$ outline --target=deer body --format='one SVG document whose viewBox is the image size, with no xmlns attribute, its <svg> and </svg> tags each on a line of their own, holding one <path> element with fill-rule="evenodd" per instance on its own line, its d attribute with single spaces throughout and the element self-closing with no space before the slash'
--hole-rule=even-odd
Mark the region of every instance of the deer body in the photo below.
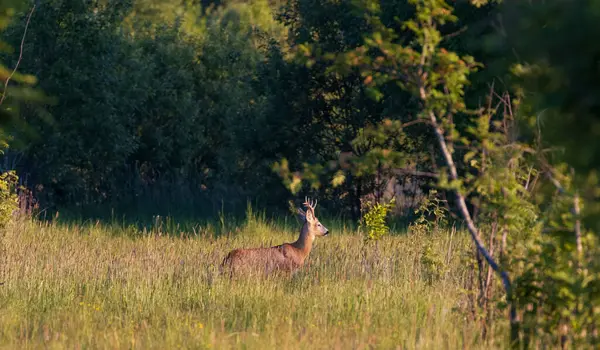
<svg viewBox="0 0 600 350">
<path fill-rule="evenodd" d="M 312 249 L 312 244 L 317 236 L 325 236 L 330 232 L 319 221 L 314 214 L 314 210 L 316 203 L 312 204 L 307 201 L 305 205 L 307 208 L 306 212 L 300 209 L 297 210 L 303 222 L 299 237 L 294 243 L 285 243 L 277 246 L 264 248 L 237 249 L 230 252 L 223 261 L 221 267 L 229 269 L 231 274 L 255 272 L 263 272 L 267 274 L 277 271 L 292 272 L 303 266 L 305 260 L 309 255 Z"/>
</svg>

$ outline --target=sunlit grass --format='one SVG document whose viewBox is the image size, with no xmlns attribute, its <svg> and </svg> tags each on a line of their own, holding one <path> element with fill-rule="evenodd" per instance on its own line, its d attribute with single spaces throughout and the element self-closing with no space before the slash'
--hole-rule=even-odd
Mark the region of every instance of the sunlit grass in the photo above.
<svg viewBox="0 0 600 350">
<path fill-rule="evenodd" d="M 374 244 L 365 244 L 360 235 L 333 231 L 330 236 L 317 239 L 307 268 L 292 276 L 260 280 L 229 280 L 218 275 L 218 266 L 227 252 L 233 248 L 277 244 L 295 239 L 299 226 L 294 221 L 278 226 L 257 216 L 232 230 L 231 234 L 214 237 L 205 226 L 186 234 L 170 235 L 168 229 L 150 229 L 143 233 L 132 227 L 94 223 L 75 225 L 45 224 L 22 221 L 9 227 L 3 239 L 4 256 L 0 290 L 0 345 L 9 348 L 183 348 L 322 349 L 377 348 L 444 349 L 502 347 L 504 337 L 484 344 L 478 337 L 478 326 L 467 318 L 466 294 L 463 290 L 468 268 L 460 259 L 469 245 L 464 235 L 454 235 L 450 250 L 450 235 L 445 232 L 419 237 L 408 235 L 389 236 Z M 436 278 L 436 268 L 423 259 L 427 245 L 449 270 Z"/>
</svg>

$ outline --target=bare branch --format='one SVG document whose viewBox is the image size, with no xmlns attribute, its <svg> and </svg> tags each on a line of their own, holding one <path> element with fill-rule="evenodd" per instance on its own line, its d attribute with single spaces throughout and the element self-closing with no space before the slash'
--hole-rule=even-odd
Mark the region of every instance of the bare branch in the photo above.
<svg viewBox="0 0 600 350">
<path fill-rule="evenodd" d="M 23 35 L 21 40 L 19 57 L 15 66 L 13 70 L 10 74 L 5 81 L 3 90 L 2 95 L 0 98 L 0 106 L 2 105 L 7 95 L 7 91 L 9 82 L 12 78 L 16 72 L 19 66 L 23 56 L 24 46 L 25 39 L 30 21 L 36 7 L 36 4 L 34 4 L 29 13 L 27 19 Z"/>
<path fill-rule="evenodd" d="M 449 38 L 455 37 L 465 32 L 468 28 L 466 25 L 458 30 L 452 33 L 450 33 L 444 36 L 443 39 L 451 39 Z"/>
<path fill-rule="evenodd" d="M 458 191 L 454 191 L 456 198 L 456 202 L 462 216 L 466 223 L 470 235 L 478 250 L 492 269 L 501 277 L 507 297 L 507 301 L 511 304 L 510 313 L 510 321 L 511 325 L 517 324 L 517 320 L 516 309 L 511 301 L 512 295 L 512 287 L 510 277 L 497 263 L 489 253 L 481 241 L 478 228 L 476 226 L 468 209 L 464 195 Z M 437 118 L 433 111 L 429 111 L 428 114 L 440 147 L 443 156 L 446 164 L 449 168 L 451 180 L 458 180 L 458 176 L 457 169 L 452 156 L 445 139 L 443 130 L 438 123 Z M 419 89 L 421 101 L 427 101 L 427 95 L 422 85 Z"/>
<path fill-rule="evenodd" d="M 574 227 L 576 242 L 577 250 L 580 260 L 583 255 L 583 250 L 581 238 L 581 232 L 580 209 L 580 198 L 578 193 L 576 193 L 573 200 L 573 208 L 575 219 Z"/>
<path fill-rule="evenodd" d="M 525 190 L 529 190 L 530 180 L 531 182 L 531 177 L 533 169 L 533 166 L 531 166 L 528 172 L 528 174 L 525 186 L 524 185 Z"/>
<path fill-rule="evenodd" d="M 417 124 L 423 123 L 426 124 L 431 125 L 429 120 L 423 119 L 417 119 L 401 124 L 402 128 L 407 128 L 405 127 L 411 126 Z"/>
<path fill-rule="evenodd" d="M 408 169 L 404 169 L 400 168 L 399 169 L 395 169 L 392 171 L 396 174 L 401 175 L 411 175 L 425 177 L 435 178 L 439 178 L 439 174 L 431 172 L 426 172 Z"/>
<path fill-rule="evenodd" d="M 566 190 L 563 187 L 558 180 L 554 178 L 551 172 L 551 170 L 547 170 L 549 171 L 546 171 L 546 175 L 551 183 L 552 183 L 561 194 L 567 194 Z"/>
</svg>

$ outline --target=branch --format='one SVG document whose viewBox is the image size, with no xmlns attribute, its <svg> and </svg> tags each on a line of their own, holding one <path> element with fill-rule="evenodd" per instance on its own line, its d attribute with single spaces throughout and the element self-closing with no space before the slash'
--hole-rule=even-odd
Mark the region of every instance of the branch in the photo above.
<svg viewBox="0 0 600 350">
<path fill-rule="evenodd" d="M 546 174 L 549 180 L 556 188 L 561 194 L 567 194 L 566 190 L 564 189 L 558 180 L 553 177 L 550 171 L 547 171 Z"/>
<path fill-rule="evenodd" d="M 423 123 L 425 124 L 429 124 L 430 126 L 430 121 L 425 119 L 416 119 L 402 124 L 401 127 L 404 128 L 417 124 Z"/>
<path fill-rule="evenodd" d="M 485 259 L 491 268 L 501 277 L 507 297 L 507 301 L 511 304 L 510 313 L 510 321 L 511 325 L 516 325 L 517 321 L 516 314 L 516 309 L 512 300 L 512 287 L 510 279 L 506 271 L 502 270 L 484 246 L 480 238 L 478 229 L 475 224 L 467 207 L 465 197 L 457 190 L 454 191 L 456 198 L 458 207 L 467 225 L 468 230 L 475 244 L 477 249 Z M 457 169 L 450 151 L 447 145 L 442 128 L 439 125 L 436 117 L 433 111 L 428 111 L 428 115 L 436 136 L 446 164 L 450 171 L 450 178 L 453 180 L 458 180 L 458 176 Z M 427 101 L 427 95 L 422 85 L 419 89 L 420 98 L 423 102 Z"/>
<path fill-rule="evenodd" d="M 30 21 L 36 7 L 36 4 L 34 4 L 29 13 L 27 19 L 23 35 L 21 40 L 19 57 L 15 66 L 13 70 L 6 80 L 4 84 L 4 89 L 1 97 L 0 98 L 0 106 L 2 105 L 6 97 L 9 82 L 16 72 L 19 66 L 23 56 L 24 46 L 25 39 Z"/>
<path fill-rule="evenodd" d="M 431 172 L 426 172 L 408 169 L 395 169 L 392 171 L 396 174 L 401 175 L 411 175 L 424 177 L 439 178 L 439 174 Z"/>
<path fill-rule="evenodd" d="M 555 228 L 546 228 L 542 229 L 542 233 L 545 234 L 553 233 L 568 232 L 573 232 L 573 230 L 572 228 L 564 227 L 557 227 Z"/>
<path fill-rule="evenodd" d="M 581 231 L 580 208 L 580 197 L 578 193 L 576 193 L 573 200 L 573 205 L 575 220 L 574 228 L 576 241 L 577 251 L 579 255 L 580 260 L 583 254 L 583 250 L 581 238 Z"/>
<path fill-rule="evenodd" d="M 452 33 L 450 33 L 444 36 L 443 38 L 444 40 L 452 38 L 458 36 L 463 33 L 467 31 L 468 27 L 466 25 L 458 30 Z"/>
</svg>

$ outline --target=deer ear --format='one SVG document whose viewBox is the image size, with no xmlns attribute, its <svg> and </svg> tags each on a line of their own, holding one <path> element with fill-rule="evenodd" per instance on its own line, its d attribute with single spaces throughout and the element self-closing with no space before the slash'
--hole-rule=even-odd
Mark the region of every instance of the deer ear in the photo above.
<svg viewBox="0 0 600 350">
<path fill-rule="evenodd" d="M 302 222 L 305 222 L 306 220 L 306 213 L 300 208 L 297 209 L 298 215 L 299 217 Z"/>
<path fill-rule="evenodd" d="M 315 218 L 314 213 L 312 209 L 308 209 L 306 212 L 306 221 L 311 222 L 311 223 L 315 221 Z"/>
</svg>

